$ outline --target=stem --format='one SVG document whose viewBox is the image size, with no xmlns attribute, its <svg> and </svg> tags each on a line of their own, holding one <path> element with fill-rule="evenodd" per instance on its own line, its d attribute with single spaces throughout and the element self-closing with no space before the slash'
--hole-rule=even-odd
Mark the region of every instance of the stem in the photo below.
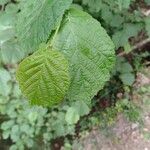
<svg viewBox="0 0 150 150">
<path fill-rule="evenodd" d="M 150 38 L 146 38 L 148 39 L 145 39 L 132 47 L 132 50 L 129 52 L 133 52 L 132 51 L 142 47 L 148 43 L 150 42 Z M 124 51 L 120 53 L 119 52 L 118 56 L 122 56 L 127 55 Z"/>
<path fill-rule="evenodd" d="M 50 41 L 50 45 L 47 47 L 52 47 L 53 43 L 53 40 L 54 42 L 56 35 L 57 37 L 58 32 L 58 30 L 59 32 L 61 21 L 58 25 L 52 38 Z"/>
</svg>

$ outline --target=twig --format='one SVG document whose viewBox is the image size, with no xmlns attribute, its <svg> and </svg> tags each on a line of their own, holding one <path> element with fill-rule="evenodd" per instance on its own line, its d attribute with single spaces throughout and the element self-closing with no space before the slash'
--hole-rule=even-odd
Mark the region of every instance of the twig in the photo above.
<svg viewBox="0 0 150 150">
<path fill-rule="evenodd" d="M 142 14 L 145 16 L 150 16 L 150 9 L 141 9 Z"/>
<path fill-rule="evenodd" d="M 142 47 L 148 43 L 150 42 L 150 38 L 146 38 L 148 39 L 145 39 L 142 41 L 133 46 L 130 52 L 129 53 L 133 51 L 134 50 L 138 49 Z M 116 56 L 123 56 L 129 54 L 124 51 L 120 53 Z"/>
<path fill-rule="evenodd" d="M 134 46 L 133 46 L 132 50 L 134 50 L 142 47 L 148 43 L 150 42 L 150 38 L 146 38 L 148 39 L 145 39 Z"/>
</svg>

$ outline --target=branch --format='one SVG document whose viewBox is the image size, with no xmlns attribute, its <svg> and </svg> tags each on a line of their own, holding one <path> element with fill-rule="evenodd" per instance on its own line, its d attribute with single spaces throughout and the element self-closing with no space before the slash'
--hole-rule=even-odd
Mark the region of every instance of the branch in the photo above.
<svg viewBox="0 0 150 150">
<path fill-rule="evenodd" d="M 117 56 L 123 56 L 128 54 L 134 50 L 139 49 L 145 45 L 150 42 L 150 38 L 146 38 L 148 39 L 145 39 L 142 41 L 133 46 L 130 52 L 128 53 L 127 53 L 124 51 L 118 54 Z"/>
</svg>

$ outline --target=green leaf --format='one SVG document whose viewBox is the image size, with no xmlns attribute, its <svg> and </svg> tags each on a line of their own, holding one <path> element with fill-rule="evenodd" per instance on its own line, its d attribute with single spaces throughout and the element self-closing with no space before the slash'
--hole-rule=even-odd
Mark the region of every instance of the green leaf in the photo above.
<svg viewBox="0 0 150 150">
<path fill-rule="evenodd" d="M 128 73 L 134 72 L 133 71 L 133 70 L 132 66 L 125 60 L 120 59 L 122 58 L 118 58 L 117 63 L 117 68 L 116 66 L 117 71 L 121 73 L 121 74 Z"/>
<path fill-rule="evenodd" d="M 126 54 L 127 54 L 132 51 L 132 48 L 129 42 L 127 42 L 124 46 L 124 50 Z"/>
<path fill-rule="evenodd" d="M 65 118 L 66 122 L 69 124 L 73 124 L 77 123 L 79 119 L 79 115 L 77 111 L 74 107 L 70 107 L 67 111 Z"/>
<path fill-rule="evenodd" d="M 98 12 L 99 12 L 102 7 L 102 1 L 100 0 L 82 0 L 82 2 L 83 4 L 88 6 L 90 11 L 91 12 L 95 12 L 93 13 Z"/>
<path fill-rule="evenodd" d="M 101 26 L 99 22 L 83 11 L 72 8 L 68 12 L 68 13 L 62 23 L 62 25 L 57 33 L 50 42 L 53 48 L 59 50 L 65 54 L 69 61 L 70 66 L 71 80 L 71 84 L 68 93 L 68 98 L 71 100 L 77 100 L 90 101 L 97 92 L 102 89 L 106 81 L 108 81 L 110 76 L 109 73 L 113 66 L 115 61 L 114 50 L 114 45 L 104 29 Z"/>
<path fill-rule="evenodd" d="M 131 3 L 131 0 L 116 0 L 118 1 L 118 5 L 120 10 L 120 12 L 123 8 L 128 9 Z"/>
<path fill-rule="evenodd" d="M 3 43 L 0 47 L 0 62 L 3 62 L 5 64 L 16 63 L 22 59 L 24 58 L 25 54 L 23 50 L 19 47 L 15 40 L 12 39 L 12 40 L 7 41 Z"/>
<path fill-rule="evenodd" d="M 0 62 L 3 62 L 5 64 L 11 63 L 15 63 L 21 60 L 25 55 L 25 51 L 23 51 L 21 47 L 19 47 L 15 38 L 15 32 L 13 27 L 14 21 L 15 23 L 15 19 L 16 7 L 14 10 L 15 5 L 7 5 L 5 12 L 0 13 Z M 10 6 L 12 7 L 7 7 Z"/>
<path fill-rule="evenodd" d="M 150 5 L 150 0 L 144 0 L 147 5 Z"/>
<path fill-rule="evenodd" d="M 18 149 L 17 145 L 13 144 L 15 145 L 11 145 L 9 149 L 12 150 L 17 150 Z"/>
<path fill-rule="evenodd" d="M 11 129 L 14 124 L 15 124 L 14 120 L 8 120 L 10 121 L 6 121 L 1 124 L 1 129 L 5 131 Z"/>
<path fill-rule="evenodd" d="M 10 131 L 8 130 L 5 131 L 4 130 L 2 134 L 3 138 L 4 139 L 8 139 L 10 135 Z"/>
<path fill-rule="evenodd" d="M 0 0 L 0 5 L 3 5 L 11 1 L 9 0 Z"/>
<path fill-rule="evenodd" d="M 18 15 L 16 30 L 17 30 L 19 43 L 20 43 L 22 48 L 29 52 L 31 52 L 35 51 L 38 47 L 40 43 L 45 42 L 46 42 L 53 29 L 54 31 L 56 27 L 60 22 L 61 20 L 65 10 L 68 9 L 72 1 L 73 0 L 32 0 L 28 1 L 24 0 L 22 1 L 21 2 L 21 11 Z"/>
<path fill-rule="evenodd" d="M 31 124 L 37 120 L 38 116 L 38 112 L 34 111 L 30 111 L 32 112 L 29 112 L 28 117 L 28 119 Z"/>
<path fill-rule="evenodd" d="M 148 35 L 150 38 L 150 17 L 146 17 L 145 19 L 146 29 Z"/>
<path fill-rule="evenodd" d="M 13 32 L 12 27 L 7 27 L 3 30 L 0 29 L 0 41 L 3 42 L 4 42 L 12 38 L 13 38 L 14 34 L 14 30 Z"/>
<path fill-rule="evenodd" d="M 63 99 L 68 89 L 70 83 L 68 69 L 68 62 L 65 58 L 60 52 L 46 48 L 41 48 L 40 50 L 36 52 L 32 55 L 28 57 L 20 63 L 17 73 L 17 80 L 19 81 L 20 87 L 25 96 L 30 100 L 31 104 L 34 104 L 46 106 L 52 106 L 52 105 L 60 103 Z"/>
<path fill-rule="evenodd" d="M 79 112 L 77 113 L 81 116 L 87 115 L 90 111 L 90 110 L 87 104 L 83 101 L 76 101 L 74 105 L 72 106 Z"/>
<path fill-rule="evenodd" d="M 119 76 L 125 86 L 126 85 L 131 86 L 134 82 L 135 81 L 135 77 L 133 73 L 124 73 Z"/>
<path fill-rule="evenodd" d="M 123 8 L 128 9 L 130 5 L 132 0 L 122 0 L 122 4 Z"/>
<path fill-rule="evenodd" d="M 12 38 L 12 36 L 14 36 L 13 26 L 12 26 L 15 20 L 15 13 L 6 12 L 6 11 L 4 12 L 0 12 L 0 41 L 4 41 Z M 5 31 L 6 33 L 4 36 Z"/>
<path fill-rule="evenodd" d="M 112 38 L 114 42 L 117 49 L 120 47 L 123 47 L 127 42 L 128 44 L 128 39 L 131 37 L 137 36 L 138 33 L 142 28 L 143 27 L 142 24 L 131 24 L 129 23 L 124 25 L 122 30 L 115 32 L 115 33 Z"/>
<path fill-rule="evenodd" d="M 10 86 L 9 81 L 11 81 L 11 77 L 8 71 L 4 69 L 0 69 L 0 95 L 7 96 L 10 94 L 11 88 L 11 84 Z"/>
<path fill-rule="evenodd" d="M 6 4 L 5 11 L 7 14 L 15 14 L 16 15 L 18 11 L 18 5 L 17 5 L 14 3 L 9 3 L 7 6 Z"/>
<path fill-rule="evenodd" d="M 120 15 L 113 15 L 111 19 L 110 26 L 114 27 L 118 27 L 122 26 L 122 24 L 124 20 L 124 18 Z"/>
</svg>

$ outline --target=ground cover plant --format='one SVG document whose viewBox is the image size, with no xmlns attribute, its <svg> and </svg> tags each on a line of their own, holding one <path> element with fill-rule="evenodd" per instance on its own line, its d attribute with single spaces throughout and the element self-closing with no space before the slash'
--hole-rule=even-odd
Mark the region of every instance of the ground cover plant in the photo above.
<svg viewBox="0 0 150 150">
<path fill-rule="evenodd" d="M 148 13 L 150 1 L 146 0 L 144 1 L 132 0 L 73 0 L 32 0 L 28 1 L 22 0 L 1 0 L 0 3 L 0 120 L 1 124 L 0 137 L 0 148 L 13 150 L 17 149 L 21 150 L 26 149 L 60 149 L 63 144 L 65 149 L 71 149 L 74 142 L 85 132 L 90 131 L 93 127 L 98 126 L 106 130 L 108 126 L 113 124 L 118 113 L 124 113 L 129 120 L 135 122 L 140 120 L 140 112 L 139 107 L 135 106 L 132 101 L 132 93 L 137 73 L 141 68 L 149 66 L 149 48 L 146 44 L 149 42 L 150 18 Z"/>
</svg>

